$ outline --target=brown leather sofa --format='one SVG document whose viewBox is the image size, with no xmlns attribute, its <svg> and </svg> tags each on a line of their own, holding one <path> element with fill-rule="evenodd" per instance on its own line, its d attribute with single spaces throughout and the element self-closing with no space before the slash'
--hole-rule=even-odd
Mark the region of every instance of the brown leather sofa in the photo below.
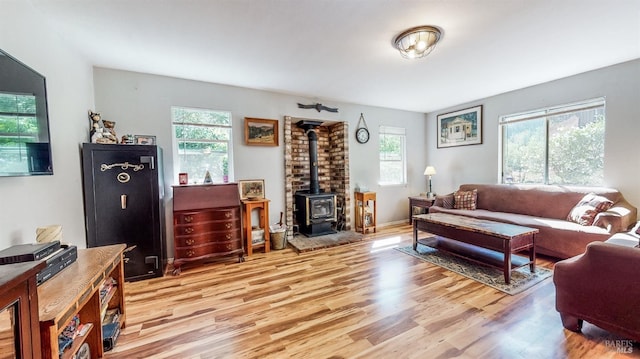
<svg viewBox="0 0 640 359">
<path fill-rule="evenodd" d="M 477 209 L 472 210 L 445 208 L 441 200 L 442 196 L 437 196 L 434 205 L 429 208 L 429 213 L 443 212 L 537 228 L 540 232 L 536 237 L 536 252 L 563 259 L 582 254 L 588 244 L 595 241 L 604 242 L 616 233 L 626 231 L 637 221 L 637 209 L 626 201 L 621 193 L 616 189 L 570 186 L 478 184 L 462 184 L 459 191 L 470 191 L 477 188 Z M 597 215 L 593 224 L 587 226 L 566 220 L 568 215 L 576 204 L 589 192 L 605 197 L 614 203 L 610 209 Z"/>
<path fill-rule="evenodd" d="M 636 248 L 640 242 L 639 223 L 632 231 L 615 235 L 605 242 L 596 242 L 589 244 L 585 254 L 555 263 L 553 280 L 556 287 L 556 308 L 560 315 L 564 327 L 572 331 L 579 332 L 584 321 L 627 338 L 640 341 L 640 248 Z"/>
</svg>

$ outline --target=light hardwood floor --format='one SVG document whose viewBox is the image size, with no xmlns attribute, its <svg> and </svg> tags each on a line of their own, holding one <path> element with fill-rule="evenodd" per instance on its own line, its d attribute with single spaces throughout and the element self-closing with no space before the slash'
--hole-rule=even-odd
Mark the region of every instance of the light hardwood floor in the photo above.
<svg viewBox="0 0 640 359">
<path fill-rule="evenodd" d="M 245 263 L 236 263 L 234 258 L 204 265 L 184 268 L 182 274 L 126 284 L 127 324 L 114 350 L 106 353 L 106 358 L 450 358 L 595 358 L 640 357 L 640 347 L 636 344 L 630 348 L 624 340 L 585 322 L 582 335 L 564 330 L 554 306 L 555 289 L 551 278 L 518 295 L 511 296 L 395 250 L 392 248 L 411 244 L 411 226 L 402 225 L 383 228 L 363 242 L 301 254 L 288 249 L 250 256 Z M 551 268 L 554 262 L 541 257 L 537 264 Z M 620 354 L 627 349 L 633 353 Z"/>
</svg>

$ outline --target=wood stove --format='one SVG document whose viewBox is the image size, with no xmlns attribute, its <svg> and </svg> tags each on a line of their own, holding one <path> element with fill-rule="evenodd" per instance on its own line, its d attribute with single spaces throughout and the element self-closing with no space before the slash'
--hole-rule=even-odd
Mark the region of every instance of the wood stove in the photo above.
<svg viewBox="0 0 640 359">
<path fill-rule="evenodd" d="M 296 215 L 296 219 L 300 233 L 310 237 L 326 234 L 335 233 L 333 225 L 337 220 L 336 194 L 332 193 L 325 193 L 319 188 L 318 173 L 318 161 L 317 144 L 318 138 L 315 129 L 323 123 L 319 121 L 302 120 L 297 123 L 298 127 L 304 129 L 309 141 L 310 179 L 310 187 L 308 191 L 299 191 L 295 193 Z"/>
</svg>

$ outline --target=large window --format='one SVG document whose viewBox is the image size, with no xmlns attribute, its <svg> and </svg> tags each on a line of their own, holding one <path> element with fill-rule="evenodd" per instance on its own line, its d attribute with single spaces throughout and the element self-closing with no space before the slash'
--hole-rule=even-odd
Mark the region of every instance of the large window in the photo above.
<svg viewBox="0 0 640 359">
<path fill-rule="evenodd" d="M 383 185 L 406 184 L 406 137 L 404 128 L 389 127 L 385 126 L 380 126 L 379 163 L 380 161 L 380 184 Z"/>
<path fill-rule="evenodd" d="M 504 116 L 500 117 L 501 145 L 501 170 L 503 183 L 523 183 L 596 186 L 604 185 L 605 100 L 601 98 L 523 113 Z"/>
<path fill-rule="evenodd" d="M 189 183 L 203 183 L 207 170 L 210 174 L 213 182 L 220 183 L 232 180 L 232 159 L 231 155 L 232 145 L 232 120 L 230 112 L 177 107 L 172 107 L 172 116 L 175 152 L 177 156 L 175 173 L 188 173 Z"/>
</svg>

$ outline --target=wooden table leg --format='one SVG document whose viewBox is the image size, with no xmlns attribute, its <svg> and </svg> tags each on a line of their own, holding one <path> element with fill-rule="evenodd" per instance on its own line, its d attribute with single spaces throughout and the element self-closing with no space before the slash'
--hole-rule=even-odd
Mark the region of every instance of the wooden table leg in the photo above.
<svg viewBox="0 0 640 359">
<path fill-rule="evenodd" d="M 504 240 L 503 246 L 504 250 L 504 270 L 503 268 L 505 282 L 506 284 L 510 284 L 511 262 L 511 242 L 508 240 Z"/>
<path fill-rule="evenodd" d="M 530 271 L 531 273 L 535 273 L 536 265 L 536 255 L 535 238 L 535 234 L 533 234 L 532 237 L 532 246 L 529 252 L 531 264 L 530 262 Z"/>
<path fill-rule="evenodd" d="M 418 235 L 418 231 L 417 220 L 414 219 L 413 222 L 413 250 L 416 251 L 417 247 Z"/>
</svg>

